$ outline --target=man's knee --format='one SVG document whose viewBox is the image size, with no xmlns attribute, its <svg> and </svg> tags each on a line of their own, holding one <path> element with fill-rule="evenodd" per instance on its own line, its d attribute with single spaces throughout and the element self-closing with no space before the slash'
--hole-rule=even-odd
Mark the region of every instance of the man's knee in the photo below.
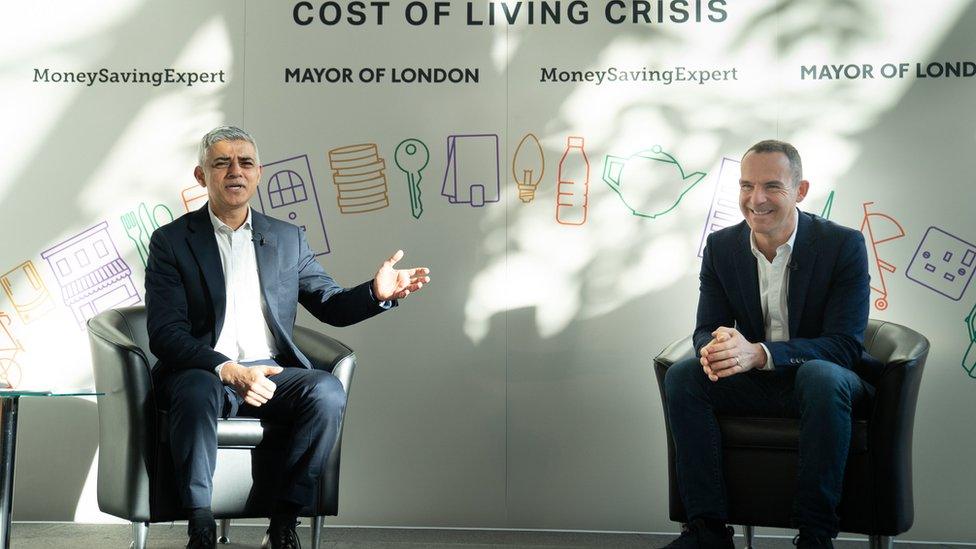
<svg viewBox="0 0 976 549">
<path fill-rule="evenodd" d="M 340 414 L 344 410 L 346 402 L 346 393 L 340 381 L 334 376 L 326 372 L 322 372 L 312 377 L 309 381 L 309 387 L 306 396 L 307 401 L 319 411 L 328 414 Z"/>
<path fill-rule="evenodd" d="M 854 384 L 860 383 L 855 373 L 834 363 L 823 360 L 813 360 L 799 366 L 795 380 L 795 389 L 801 403 L 818 401 L 829 402 L 836 402 L 841 404 L 850 405 L 854 395 Z"/>
<path fill-rule="evenodd" d="M 700 387 L 705 377 L 702 367 L 698 359 L 693 357 L 676 362 L 666 372 L 664 385 L 666 394 L 669 400 L 679 397 L 695 387 Z"/>
<path fill-rule="evenodd" d="M 194 409 L 205 410 L 214 410 L 219 412 L 223 404 L 223 385 L 214 373 L 199 369 L 192 369 L 169 374 L 176 377 L 169 382 L 169 405 L 170 409 L 190 407 Z"/>
</svg>

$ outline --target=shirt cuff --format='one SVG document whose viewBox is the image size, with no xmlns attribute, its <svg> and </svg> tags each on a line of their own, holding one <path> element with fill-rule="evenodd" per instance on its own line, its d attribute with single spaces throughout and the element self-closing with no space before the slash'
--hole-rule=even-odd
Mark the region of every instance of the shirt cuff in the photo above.
<svg viewBox="0 0 976 549">
<path fill-rule="evenodd" d="M 368 287 L 369 294 L 371 298 L 380 308 L 384 309 L 388 309 L 392 308 L 393 304 L 392 300 L 381 301 L 377 300 L 372 290 L 372 282 Z"/>
<path fill-rule="evenodd" d="M 765 353 L 766 357 L 766 361 L 765 366 L 762 367 L 761 370 L 766 371 L 771 371 L 775 369 L 770 351 L 766 345 L 762 343 L 759 343 L 763 349 Z"/>
<path fill-rule="evenodd" d="M 213 371 L 217 375 L 218 379 L 222 379 L 220 378 L 221 374 L 221 371 L 224 366 L 233 362 L 229 360 L 215 366 Z"/>
</svg>

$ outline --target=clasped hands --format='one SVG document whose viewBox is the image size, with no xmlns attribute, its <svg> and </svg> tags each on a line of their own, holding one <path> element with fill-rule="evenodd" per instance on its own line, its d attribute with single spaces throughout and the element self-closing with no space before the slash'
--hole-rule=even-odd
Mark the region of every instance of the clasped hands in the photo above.
<svg viewBox="0 0 976 549">
<path fill-rule="evenodd" d="M 759 343 L 751 343 L 747 340 L 735 328 L 720 327 L 711 333 L 713 339 L 700 350 L 700 362 L 705 373 L 711 381 L 715 382 L 722 378 L 745 372 L 754 368 L 763 368 L 766 363 L 766 353 Z"/>
</svg>

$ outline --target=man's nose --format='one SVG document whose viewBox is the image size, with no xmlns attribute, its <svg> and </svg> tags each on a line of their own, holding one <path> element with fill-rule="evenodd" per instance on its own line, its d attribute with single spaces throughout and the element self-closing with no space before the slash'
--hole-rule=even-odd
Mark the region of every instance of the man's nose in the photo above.
<svg viewBox="0 0 976 549">
<path fill-rule="evenodd" d="M 228 177 L 238 177 L 242 175 L 242 170 L 240 165 L 238 161 L 234 160 L 229 163 L 227 174 Z"/>
</svg>

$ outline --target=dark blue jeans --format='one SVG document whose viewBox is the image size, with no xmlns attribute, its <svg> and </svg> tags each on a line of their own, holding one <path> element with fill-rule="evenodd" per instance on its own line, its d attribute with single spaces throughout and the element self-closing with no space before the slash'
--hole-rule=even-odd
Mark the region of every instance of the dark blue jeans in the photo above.
<svg viewBox="0 0 976 549">
<path fill-rule="evenodd" d="M 163 398 L 169 409 L 170 446 L 179 483 L 180 497 L 185 508 L 209 507 L 211 503 L 217 448 L 217 418 L 235 415 L 257 418 L 292 425 L 290 445 L 285 455 L 283 479 L 275 499 L 301 506 L 311 503 L 324 461 L 338 440 L 339 428 L 345 407 L 346 395 L 340 381 L 329 372 L 289 367 L 282 372 L 268 378 L 278 385 L 271 400 L 259 407 L 230 401 L 231 396 L 214 373 L 208 370 L 190 369 L 169 373 L 162 382 Z M 275 365 L 275 361 L 267 360 L 245 364 Z"/>
<path fill-rule="evenodd" d="M 782 368 L 771 371 L 752 371 L 711 382 L 705 375 L 697 357 L 672 364 L 666 375 L 667 412 L 676 454 L 677 484 L 689 519 L 706 518 L 728 521 L 728 514 L 724 480 L 722 474 L 722 441 L 716 414 L 796 417 L 800 419 L 798 489 L 792 512 L 796 526 L 816 535 L 834 537 L 838 531 L 837 507 L 840 500 L 852 429 L 852 409 L 859 400 L 870 398 L 873 389 L 850 370 L 828 361 L 816 360 L 807 362 L 797 368 Z"/>
</svg>

